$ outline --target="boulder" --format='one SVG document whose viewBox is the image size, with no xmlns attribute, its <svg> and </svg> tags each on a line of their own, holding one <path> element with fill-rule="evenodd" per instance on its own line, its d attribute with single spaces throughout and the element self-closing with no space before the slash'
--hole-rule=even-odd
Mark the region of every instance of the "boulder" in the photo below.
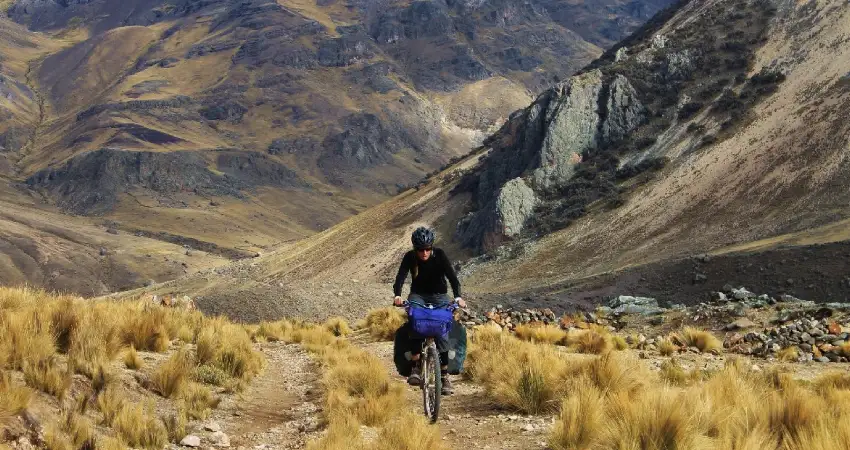
<svg viewBox="0 0 850 450">
<path fill-rule="evenodd" d="M 725 327 L 726 330 L 731 331 L 754 327 L 757 325 L 753 321 L 745 317 L 736 320 Z"/>
<path fill-rule="evenodd" d="M 533 190 L 520 178 L 515 178 L 504 185 L 499 194 L 496 207 L 498 218 L 502 225 L 502 231 L 505 236 L 512 237 L 519 235 L 523 229 L 526 222 L 533 213 L 534 208 L 537 203 L 537 198 Z"/>
<path fill-rule="evenodd" d="M 201 440 L 199 436 L 193 435 L 187 435 L 180 441 L 180 445 L 188 447 L 196 448 L 201 446 Z"/>
</svg>

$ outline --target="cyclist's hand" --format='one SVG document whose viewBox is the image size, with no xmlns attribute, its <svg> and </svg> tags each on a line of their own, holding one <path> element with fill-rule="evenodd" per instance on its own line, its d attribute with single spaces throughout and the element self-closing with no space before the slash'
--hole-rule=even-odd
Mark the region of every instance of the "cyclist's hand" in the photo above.
<svg viewBox="0 0 850 450">
<path fill-rule="evenodd" d="M 459 297 L 455 299 L 455 301 L 460 308 L 466 308 L 466 302 L 460 297 Z"/>
<path fill-rule="evenodd" d="M 402 306 L 402 298 L 399 296 L 395 296 L 394 299 L 393 304 L 396 306 Z"/>
</svg>

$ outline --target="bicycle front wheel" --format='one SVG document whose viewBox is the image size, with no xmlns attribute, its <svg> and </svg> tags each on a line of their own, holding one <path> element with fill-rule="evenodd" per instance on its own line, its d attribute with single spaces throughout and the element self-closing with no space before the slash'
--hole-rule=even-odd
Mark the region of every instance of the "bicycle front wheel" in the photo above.
<svg viewBox="0 0 850 450">
<path fill-rule="evenodd" d="M 440 408 L 442 383 L 440 369 L 439 356 L 435 345 L 433 342 L 427 347 L 426 366 L 423 375 L 423 396 L 425 400 L 426 409 L 425 412 L 432 424 L 438 420 Z"/>
</svg>

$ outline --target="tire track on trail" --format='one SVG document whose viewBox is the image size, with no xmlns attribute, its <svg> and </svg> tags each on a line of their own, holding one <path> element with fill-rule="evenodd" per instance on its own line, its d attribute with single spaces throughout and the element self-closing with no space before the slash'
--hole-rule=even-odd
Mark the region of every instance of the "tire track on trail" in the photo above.
<svg viewBox="0 0 850 450">
<path fill-rule="evenodd" d="M 483 387 L 461 376 L 452 376 L 455 394 L 448 396 L 443 396 L 439 421 L 434 426 L 440 427 L 440 434 L 447 449 L 509 449 L 538 450 L 547 448 L 547 438 L 554 416 L 525 416 L 500 407 L 487 397 Z M 384 364 L 394 380 L 401 382 L 407 381 L 398 375 L 393 362 L 393 344 L 389 342 L 372 342 L 367 334 L 351 338 L 351 342 L 379 358 Z M 408 406 L 417 413 L 422 413 L 422 400 L 420 388 L 409 387 L 406 393 Z"/>
<path fill-rule="evenodd" d="M 257 344 L 258 350 L 262 351 L 268 361 L 264 371 L 252 381 L 245 391 L 222 402 L 208 420 L 220 424 L 222 431 L 230 437 L 230 447 L 263 450 L 288 450 L 305 448 L 308 441 L 313 440 L 321 431 L 319 373 L 318 365 L 300 345 L 274 342 Z"/>
</svg>

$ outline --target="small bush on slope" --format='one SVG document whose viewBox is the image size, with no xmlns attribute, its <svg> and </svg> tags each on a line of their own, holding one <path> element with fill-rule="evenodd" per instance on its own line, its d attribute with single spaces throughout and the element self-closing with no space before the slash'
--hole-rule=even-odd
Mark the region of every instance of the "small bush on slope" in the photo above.
<svg viewBox="0 0 850 450">
<path fill-rule="evenodd" d="M 686 347 L 696 347 L 702 352 L 720 353 L 723 347 L 722 342 L 715 336 L 709 332 L 691 327 L 686 327 L 678 333 L 675 333 L 671 338 Z"/>
<path fill-rule="evenodd" d="M 559 327 L 554 325 L 530 325 L 524 324 L 516 327 L 514 331 L 517 337 L 522 340 L 534 342 L 553 344 L 564 344 L 567 337 L 567 333 Z"/>
<path fill-rule="evenodd" d="M 395 333 L 407 320 L 402 309 L 393 307 L 387 307 L 369 311 L 365 320 L 365 327 L 375 339 L 390 341 L 394 339 Z"/>
<path fill-rule="evenodd" d="M 176 352 L 166 361 L 157 368 L 153 375 L 151 380 L 156 391 L 164 397 L 171 398 L 179 394 L 185 387 L 194 365 L 193 358 L 187 349 L 182 348 Z"/>
<path fill-rule="evenodd" d="M 11 419 L 27 409 L 32 395 L 32 391 L 26 387 L 14 385 L 8 373 L 0 371 L 0 430 Z"/>
</svg>

